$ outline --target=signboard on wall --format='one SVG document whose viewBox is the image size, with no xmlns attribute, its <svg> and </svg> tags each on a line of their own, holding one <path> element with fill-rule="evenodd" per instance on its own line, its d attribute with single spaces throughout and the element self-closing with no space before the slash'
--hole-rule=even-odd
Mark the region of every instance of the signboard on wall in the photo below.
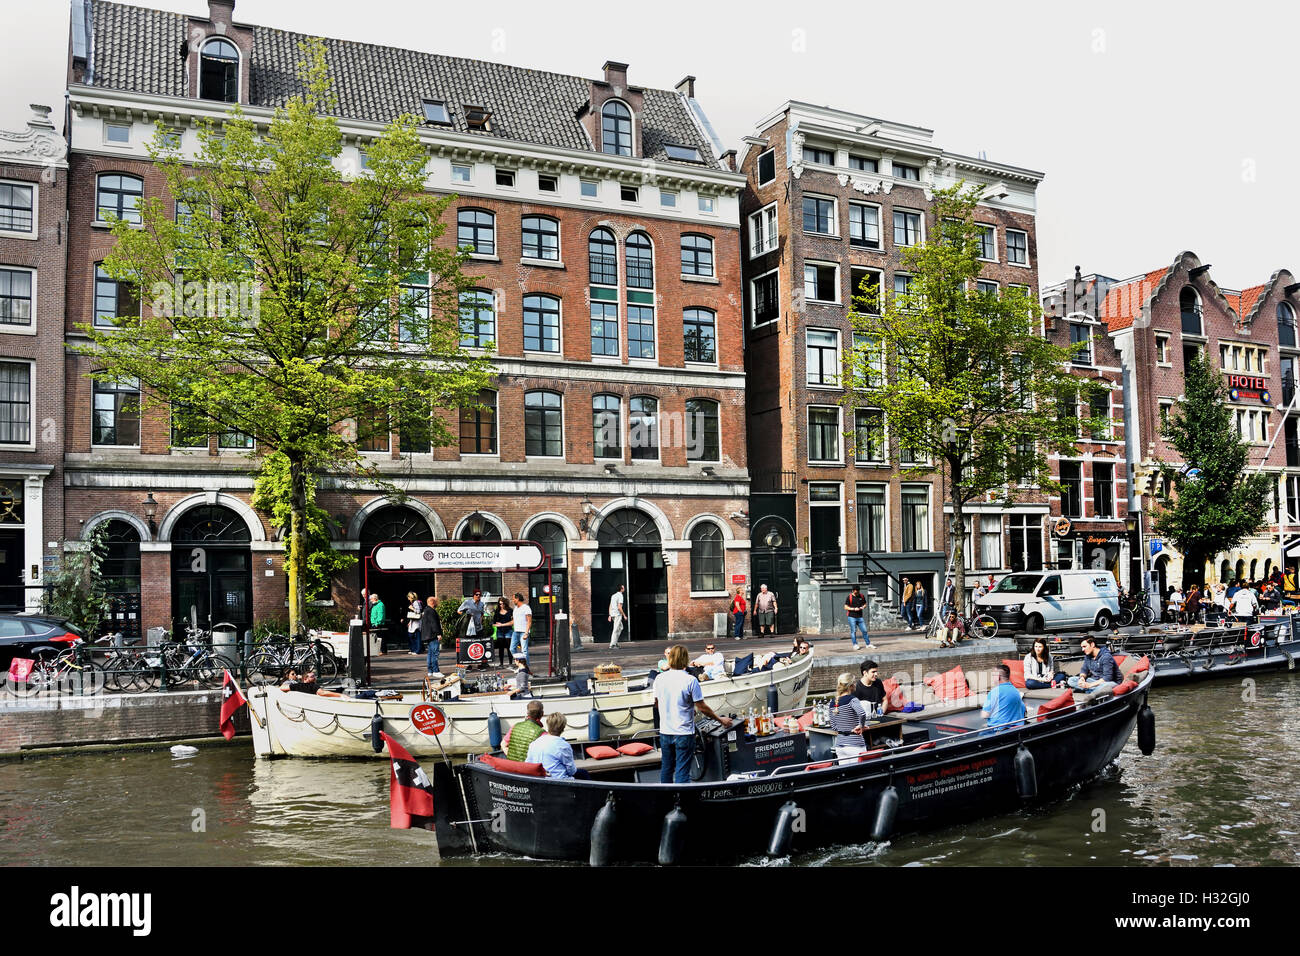
<svg viewBox="0 0 1300 956">
<path fill-rule="evenodd" d="M 386 545 L 376 548 L 373 555 L 374 564 L 378 569 L 386 571 L 450 571 L 473 570 L 508 571 L 532 571 L 542 566 L 544 557 L 541 548 L 534 544 L 469 543 L 442 545 Z"/>
</svg>

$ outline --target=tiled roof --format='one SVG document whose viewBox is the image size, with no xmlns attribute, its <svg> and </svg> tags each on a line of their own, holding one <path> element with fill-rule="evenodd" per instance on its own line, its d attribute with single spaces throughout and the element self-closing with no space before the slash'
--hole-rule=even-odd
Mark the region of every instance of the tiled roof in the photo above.
<svg viewBox="0 0 1300 956">
<path fill-rule="evenodd" d="M 326 54 L 342 117 L 386 123 L 405 113 L 422 116 L 422 98 L 445 100 L 456 132 L 572 150 L 594 150 L 576 115 L 590 99 L 590 81 L 582 77 L 528 69 L 485 61 L 326 38 Z M 94 86 L 155 95 L 186 96 L 187 78 L 181 54 L 188 19 L 185 15 L 93 0 L 92 80 Z M 280 106 L 301 89 L 296 70 L 306 35 L 254 25 L 249 105 L 272 108 Z M 643 155 L 658 162 L 673 163 L 664 148 L 668 143 L 697 147 L 705 162 L 679 164 L 722 169 L 682 95 L 674 91 L 643 88 L 644 104 L 641 126 Z M 491 131 L 469 130 L 463 107 L 478 106 L 491 111 Z"/>
<path fill-rule="evenodd" d="M 1266 287 L 1265 283 L 1242 290 L 1238 303 L 1234 305 L 1240 318 L 1244 321 L 1253 312 Z"/>
<path fill-rule="evenodd" d="M 1109 331 L 1113 332 L 1131 327 L 1159 282 L 1169 270 L 1165 267 L 1117 284 L 1111 287 L 1101 305 L 1099 318 L 1106 321 Z"/>
</svg>

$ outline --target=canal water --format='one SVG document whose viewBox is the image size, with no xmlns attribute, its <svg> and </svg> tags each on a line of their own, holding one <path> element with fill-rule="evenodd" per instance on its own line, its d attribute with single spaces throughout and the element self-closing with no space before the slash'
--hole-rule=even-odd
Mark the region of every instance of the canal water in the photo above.
<svg viewBox="0 0 1300 956">
<path fill-rule="evenodd" d="M 1125 865 L 1130 866 L 1295 865 L 1300 853 L 1300 674 L 1272 673 L 1250 681 L 1219 680 L 1154 689 L 1150 699 L 1157 716 L 1157 750 L 1151 758 L 1141 757 L 1134 737 L 1110 772 L 1051 805 L 877 845 L 856 845 L 793 856 L 792 865 Z M 417 865 L 437 862 L 431 833 L 388 828 L 388 762 L 256 761 L 243 740 L 177 760 L 166 750 L 48 757 L 0 764 L 0 865 Z M 517 860 L 495 858 L 447 860 L 450 865 L 519 865 Z"/>
</svg>

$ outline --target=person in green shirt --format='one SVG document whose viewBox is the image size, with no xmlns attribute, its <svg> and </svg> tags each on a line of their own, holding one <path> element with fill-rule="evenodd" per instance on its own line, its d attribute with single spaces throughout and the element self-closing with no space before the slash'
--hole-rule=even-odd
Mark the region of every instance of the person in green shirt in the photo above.
<svg viewBox="0 0 1300 956">
<path fill-rule="evenodd" d="M 377 594 L 371 593 L 369 599 L 371 603 L 369 621 L 372 631 L 378 634 L 380 642 L 380 654 L 386 653 L 385 648 L 386 610 L 385 606 Z"/>
<path fill-rule="evenodd" d="M 543 715 L 542 701 L 534 700 L 529 702 L 526 712 L 526 719 L 512 726 L 506 757 L 510 760 L 523 761 L 532 742 L 544 734 L 544 730 L 541 723 Z"/>
</svg>

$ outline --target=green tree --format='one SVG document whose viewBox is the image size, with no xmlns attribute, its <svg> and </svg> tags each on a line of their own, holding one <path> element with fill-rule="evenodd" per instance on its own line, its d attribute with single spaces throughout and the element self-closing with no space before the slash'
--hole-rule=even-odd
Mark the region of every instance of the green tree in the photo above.
<svg viewBox="0 0 1300 956">
<path fill-rule="evenodd" d="M 1161 486 L 1170 489 L 1159 497 L 1152 521 L 1155 532 L 1168 540 L 1184 557 L 1183 572 L 1184 582 L 1204 583 L 1205 562 L 1222 552 L 1232 549 L 1263 526 L 1270 497 L 1275 491 L 1275 477 L 1259 472 L 1248 474 L 1249 448 L 1240 439 L 1233 423 L 1233 412 L 1226 404 L 1225 387 L 1203 355 L 1185 366 L 1184 393 L 1163 429 L 1164 438 L 1174 446 L 1185 464 L 1183 468 L 1166 463 L 1160 464 Z"/>
<path fill-rule="evenodd" d="M 437 246 L 450 198 L 436 199 L 424 192 L 425 151 L 413 116 L 396 120 L 367 149 L 367 168 L 349 177 L 340 169 L 341 137 L 322 43 L 305 44 L 300 76 L 302 90 L 263 127 L 235 107 L 219 128 L 201 127 L 199 157 L 188 163 L 176 151 L 175 138 L 160 130 L 152 149 L 177 210 L 153 196 L 140 205 L 141 224 L 114 222 L 115 247 L 104 263 L 111 276 L 137 285 L 152 305 L 143 318 L 121 317 L 113 330 L 86 328 L 99 375 L 138 379 L 149 404 L 176 403 L 218 427 L 254 436 L 260 454 L 282 454 L 288 466 L 290 626 L 302 620 L 307 595 L 310 474 L 377 477 L 359 455 L 355 442 L 396 422 L 418 423 L 432 444 L 448 444 L 453 437 L 434 409 L 473 405 L 492 374 L 488 359 L 470 357 L 459 347 L 459 295 L 470 283 L 459 271 L 466 254 Z"/>
<path fill-rule="evenodd" d="M 846 360 L 846 420 L 858 409 L 875 408 L 884 412 L 853 431 L 853 441 L 878 443 L 888 434 L 911 458 L 903 474 L 917 478 L 938 469 L 945 498 L 953 506 L 951 540 L 957 605 L 964 606 L 964 530 L 968 504 L 978 500 L 1011 501 L 1019 484 L 1056 488 L 1047 464 L 1050 452 L 1072 451 L 1080 426 L 1101 429 L 1104 423 L 1080 417 L 1079 410 L 1101 386 L 1070 373 L 1071 349 L 1050 344 L 1041 331 L 1041 309 L 1031 296 L 1010 287 L 996 293 L 978 291 L 974 283 L 980 275 L 980 226 L 974 221 L 980 190 L 959 185 L 935 191 L 928 242 L 903 249 L 901 271 L 911 275 L 905 291 L 884 290 L 865 284 L 854 300 L 854 341 Z"/>
<path fill-rule="evenodd" d="M 65 619 L 93 638 L 97 634 L 106 609 L 107 587 L 103 575 L 102 567 L 108 552 L 108 522 L 100 522 L 87 537 L 85 550 L 65 553 L 58 568 L 46 574 L 41 604 L 41 613 Z"/>
</svg>

